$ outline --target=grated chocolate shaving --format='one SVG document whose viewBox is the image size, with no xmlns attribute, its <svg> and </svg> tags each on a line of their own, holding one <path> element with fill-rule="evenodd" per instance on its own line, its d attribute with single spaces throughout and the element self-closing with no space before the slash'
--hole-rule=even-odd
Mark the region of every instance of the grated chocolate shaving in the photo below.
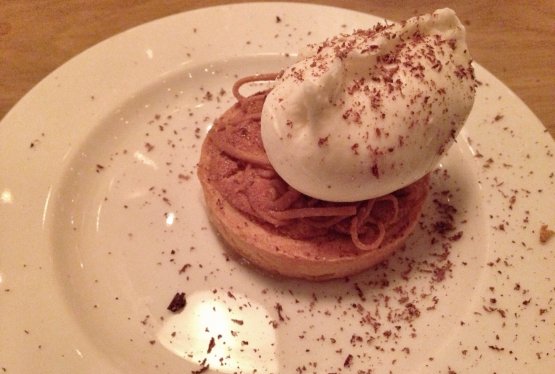
<svg viewBox="0 0 555 374">
<path fill-rule="evenodd" d="M 170 312 L 177 313 L 184 309 L 186 305 L 185 293 L 183 292 L 179 293 L 179 292 L 174 295 L 174 296 L 167 308 Z"/>
</svg>

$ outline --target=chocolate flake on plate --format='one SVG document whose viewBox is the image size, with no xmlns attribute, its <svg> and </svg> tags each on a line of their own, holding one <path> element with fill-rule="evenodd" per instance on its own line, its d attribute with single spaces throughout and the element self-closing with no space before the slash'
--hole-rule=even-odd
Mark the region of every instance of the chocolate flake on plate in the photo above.
<svg viewBox="0 0 555 374">
<path fill-rule="evenodd" d="M 174 313 L 177 313 L 184 309 L 186 305 L 185 293 L 184 292 L 178 293 L 177 292 L 168 306 L 167 309 Z"/>
<path fill-rule="evenodd" d="M 542 225 L 540 229 L 540 234 L 539 238 L 541 243 L 546 243 L 554 234 L 555 236 L 555 231 L 549 229 L 547 224 L 543 225 Z"/>
</svg>

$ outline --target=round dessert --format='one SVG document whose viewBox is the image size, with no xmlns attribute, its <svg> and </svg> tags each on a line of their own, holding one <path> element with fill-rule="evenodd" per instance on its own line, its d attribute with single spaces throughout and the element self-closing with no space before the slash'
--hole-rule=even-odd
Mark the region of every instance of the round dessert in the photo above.
<svg viewBox="0 0 555 374">
<path fill-rule="evenodd" d="M 381 26 L 328 40 L 317 48 L 315 53 L 282 72 L 243 78 L 232 88 L 237 102 L 215 121 L 202 146 L 198 172 L 211 222 L 229 246 L 252 263 L 269 272 L 291 277 L 319 280 L 348 276 L 365 270 L 382 261 L 403 245 L 417 224 L 429 187 L 428 174 L 463 125 L 472 104 L 475 86 L 471 62 L 464 40 L 464 29 L 452 11 L 444 10 L 395 25 Z M 274 88 L 245 97 L 238 91 L 243 84 L 260 80 L 274 81 Z M 353 121 L 354 107 L 360 120 Z M 357 68 L 347 74 L 349 66 Z"/>
<path fill-rule="evenodd" d="M 401 246 L 418 221 L 428 190 L 428 176 L 402 189 L 378 198 L 352 203 L 336 203 L 315 199 L 301 193 L 286 184 L 275 171 L 266 157 L 260 134 L 260 114 L 267 92 L 261 92 L 247 98 L 239 97 L 239 101 L 215 121 L 203 144 L 198 170 L 198 175 L 203 188 L 210 220 L 225 241 L 237 252 L 254 264 L 269 272 L 291 277 L 320 280 L 342 277 L 360 272 L 380 262 Z M 238 87 L 248 80 L 257 80 L 264 77 L 253 77 L 239 81 L 233 91 L 238 93 Z"/>
</svg>

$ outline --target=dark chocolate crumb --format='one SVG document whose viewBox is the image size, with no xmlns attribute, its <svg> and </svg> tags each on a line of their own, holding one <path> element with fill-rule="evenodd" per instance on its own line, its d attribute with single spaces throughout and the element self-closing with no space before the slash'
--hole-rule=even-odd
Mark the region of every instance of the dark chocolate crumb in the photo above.
<svg viewBox="0 0 555 374">
<path fill-rule="evenodd" d="M 150 144 L 151 143 L 146 142 L 144 145 L 147 151 L 147 152 L 151 152 L 154 148 L 154 145 Z"/>
<path fill-rule="evenodd" d="M 493 350 L 498 351 L 504 351 L 504 348 L 496 346 L 497 345 L 489 345 L 488 347 Z"/>
<path fill-rule="evenodd" d="M 276 303 L 275 308 L 277 310 L 278 316 L 280 321 L 284 321 L 284 318 L 282 314 L 283 310 L 283 308 L 280 303 Z"/>
<path fill-rule="evenodd" d="M 180 274 L 184 273 L 187 269 L 188 268 L 192 266 L 191 264 L 187 263 L 188 264 L 183 265 L 181 269 L 179 270 L 179 274 Z"/>
<path fill-rule="evenodd" d="M 346 358 L 344 362 L 343 366 L 348 368 L 349 367 L 353 364 L 352 363 L 353 358 L 352 354 L 349 354 Z"/>
<path fill-rule="evenodd" d="M 215 346 L 215 341 L 214 337 L 211 337 L 207 350 L 208 355 L 210 353 L 211 353 L 212 350 Z"/>
<path fill-rule="evenodd" d="M 206 364 L 206 359 L 205 359 L 199 364 L 201 365 L 200 369 L 191 371 L 191 374 L 201 374 L 209 370 L 209 366 L 210 365 Z"/>
<path fill-rule="evenodd" d="M 174 313 L 177 313 L 184 309 L 186 305 L 185 293 L 184 292 L 178 293 L 177 292 L 168 306 L 167 309 Z"/>
</svg>

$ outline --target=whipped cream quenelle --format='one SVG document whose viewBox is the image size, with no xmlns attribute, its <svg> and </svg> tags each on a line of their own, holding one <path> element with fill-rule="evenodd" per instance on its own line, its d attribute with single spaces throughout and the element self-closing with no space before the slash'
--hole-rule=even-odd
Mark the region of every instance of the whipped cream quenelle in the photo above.
<svg viewBox="0 0 555 374">
<path fill-rule="evenodd" d="M 411 184 L 431 171 L 437 164 L 441 156 L 450 146 L 466 120 L 474 101 L 475 83 L 471 61 L 465 39 L 465 29 L 451 9 L 443 9 L 428 15 L 412 18 L 399 24 L 379 25 L 369 30 L 357 30 L 353 34 L 336 36 L 319 45 L 309 46 L 309 51 L 300 61 L 286 69 L 276 81 L 275 86 L 266 99 L 262 112 L 261 129 L 263 144 L 270 162 L 279 175 L 292 187 L 309 196 L 323 200 L 347 202 L 379 197 Z"/>
</svg>

